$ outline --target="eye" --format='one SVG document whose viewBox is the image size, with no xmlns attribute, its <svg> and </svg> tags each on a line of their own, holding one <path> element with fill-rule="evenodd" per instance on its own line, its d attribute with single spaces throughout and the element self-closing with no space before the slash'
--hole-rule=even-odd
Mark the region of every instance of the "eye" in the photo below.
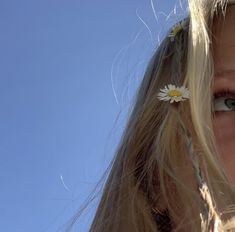
<svg viewBox="0 0 235 232">
<path fill-rule="evenodd" d="M 220 97 L 215 99 L 214 100 L 214 111 L 234 111 L 235 109 L 235 98 L 230 98 Z"/>
</svg>

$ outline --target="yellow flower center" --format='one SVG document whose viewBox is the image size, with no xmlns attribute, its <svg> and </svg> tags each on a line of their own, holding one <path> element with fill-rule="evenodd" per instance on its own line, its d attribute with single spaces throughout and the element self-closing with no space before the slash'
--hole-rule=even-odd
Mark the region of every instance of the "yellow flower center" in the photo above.
<svg viewBox="0 0 235 232">
<path fill-rule="evenodd" d="M 176 35 L 178 32 L 182 30 L 182 26 L 179 24 L 180 25 L 175 25 L 175 26 L 172 31 L 172 33 Z"/>
<path fill-rule="evenodd" d="M 182 96 L 182 93 L 180 91 L 176 90 L 171 90 L 168 92 L 168 96 L 171 97 L 178 97 Z"/>
</svg>

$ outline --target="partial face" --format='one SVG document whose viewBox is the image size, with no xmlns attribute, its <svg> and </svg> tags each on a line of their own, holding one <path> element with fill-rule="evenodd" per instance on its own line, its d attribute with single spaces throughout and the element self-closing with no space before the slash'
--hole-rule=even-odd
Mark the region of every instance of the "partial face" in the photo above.
<svg viewBox="0 0 235 232">
<path fill-rule="evenodd" d="M 231 5 L 227 8 L 226 17 L 224 23 L 222 21 L 215 20 L 213 28 L 213 31 L 216 39 L 213 44 L 214 53 L 215 73 L 214 85 L 213 90 L 215 98 L 214 102 L 215 112 L 214 125 L 214 129 L 216 140 L 221 157 L 227 174 L 231 179 L 232 182 L 235 186 L 235 5 Z"/>
</svg>

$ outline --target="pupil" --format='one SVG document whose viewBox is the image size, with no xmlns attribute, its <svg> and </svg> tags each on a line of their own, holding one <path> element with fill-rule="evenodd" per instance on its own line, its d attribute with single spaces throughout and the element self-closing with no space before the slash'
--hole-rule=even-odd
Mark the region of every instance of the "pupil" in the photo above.
<svg viewBox="0 0 235 232">
<path fill-rule="evenodd" d="M 233 98 L 229 98 L 225 99 L 225 102 L 226 106 L 232 110 L 235 110 L 235 99 Z"/>
</svg>

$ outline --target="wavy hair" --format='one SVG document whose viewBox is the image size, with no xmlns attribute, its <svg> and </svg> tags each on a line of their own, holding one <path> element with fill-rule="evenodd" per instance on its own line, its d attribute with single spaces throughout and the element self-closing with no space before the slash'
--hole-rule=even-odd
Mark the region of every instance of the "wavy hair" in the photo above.
<svg viewBox="0 0 235 232">
<path fill-rule="evenodd" d="M 168 35 L 173 31 L 170 30 L 152 56 L 142 81 L 136 93 L 126 126 L 115 153 L 111 166 L 95 216 L 90 227 L 90 232 L 145 232 L 168 231 L 186 231 L 197 232 L 201 230 L 202 201 L 194 169 L 185 138 L 189 135 L 192 139 L 195 153 L 212 197 L 216 209 L 223 220 L 228 219 L 227 209 L 235 204 L 235 191 L 224 171 L 215 141 L 212 122 L 213 117 L 212 108 L 212 101 L 213 97 L 212 90 L 214 70 L 213 61 L 213 50 L 212 43 L 213 39 L 212 26 L 216 17 L 223 18 L 226 12 L 226 8 L 229 2 L 224 0 L 188 0 L 189 8 L 189 15 L 184 20 L 188 26 L 176 34 L 173 40 Z M 159 90 L 170 83 L 179 86 L 187 86 L 190 93 L 190 100 L 175 104 L 170 104 L 159 100 L 157 96 Z M 233 228 L 233 224 L 231 224 L 227 229 Z"/>
</svg>

